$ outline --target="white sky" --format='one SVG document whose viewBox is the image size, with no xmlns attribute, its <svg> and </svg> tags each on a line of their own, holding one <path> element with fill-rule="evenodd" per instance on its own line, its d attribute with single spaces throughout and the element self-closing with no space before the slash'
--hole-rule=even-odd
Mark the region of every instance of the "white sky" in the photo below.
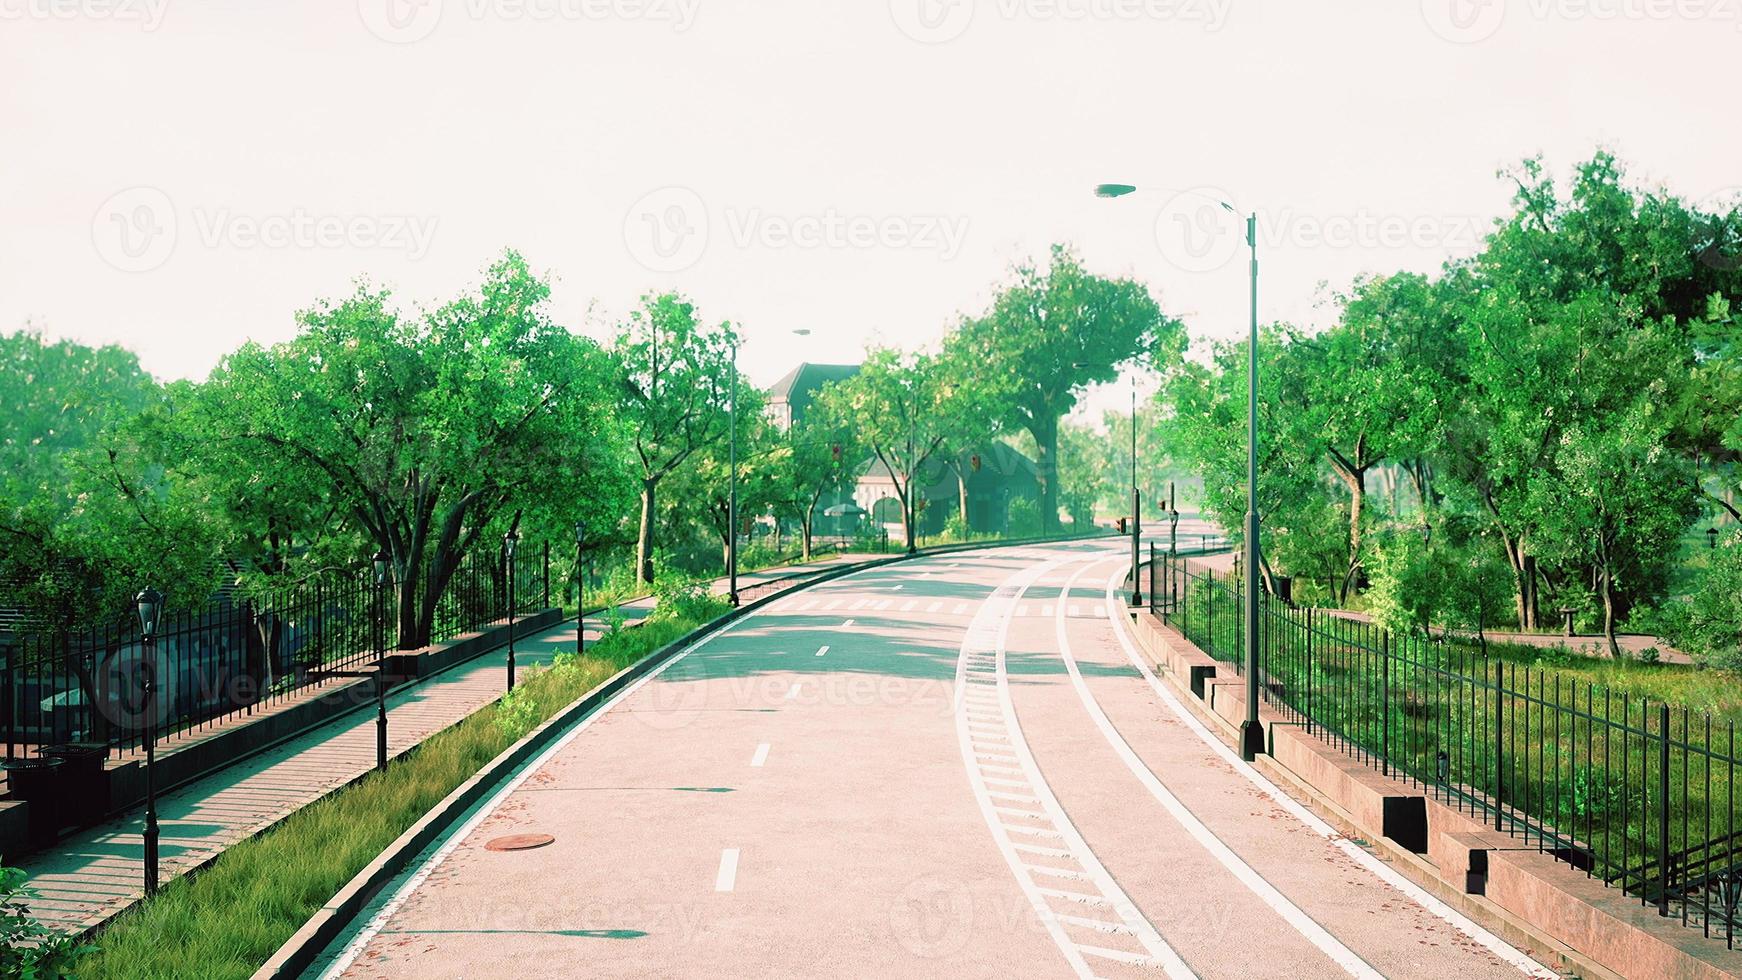
<svg viewBox="0 0 1742 980">
<path fill-rule="evenodd" d="M 1262 316 L 1315 321 L 1325 292 L 1364 272 L 1435 269 L 1448 255 L 1467 253 L 1510 196 L 1495 170 L 1540 151 L 1561 175 L 1601 144 L 1618 151 L 1638 178 L 1698 199 L 1741 185 L 1733 74 L 1742 54 L 1742 3 L 1712 0 L 707 0 L 0 0 L 0 330 L 34 323 L 51 336 L 128 345 L 160 377 L 199 377 L 242 340 L 280 341 L 293 333 L 292 313 L 366 275 L 418 303 L 450 297 L 509 245 L 555 276 L 558 318 L 599 336 L 648 289 L 682 288 L 713 318 L 743 324 L 747 374 L 766 384 L 799 360 L 854 361 L 869 339 L 909 347 L 934 342 L 958 313 L 980 309 L 1010 261 L 1073 241 L 1096 271 L 1138 274 L 1199 337 L 1244 330 L 1247 286 L 1237 238 L 1183 240 L 1180 222 L 1209 215 L 1166 189 L 1208 186 L 1261 213 Z M 1161 188 L 1115 202 L 1092 199 L 1092 184 L 1116 180 Z M 832 221 L 865 223 L 813 238 Z"/>
</svg>

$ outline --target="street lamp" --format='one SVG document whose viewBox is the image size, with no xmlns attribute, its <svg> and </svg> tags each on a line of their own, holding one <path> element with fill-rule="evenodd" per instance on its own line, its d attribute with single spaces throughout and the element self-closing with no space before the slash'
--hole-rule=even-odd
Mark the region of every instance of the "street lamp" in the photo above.
<svg viewBox="0 0 1742 980">
<path fill-rule="evenodd" d="M 508 619 L 507 660 L 507 689 L 513 691 L 515 680 L 515 650 L 514 646 L 515 632 L 516 597 L 515 580 L 515 552 L 520 535 L 511 528 L 503 537 L 506 571 Z"/>
<path fill-rule="evenodd" d="M 375 683 L 377 709 L 376 730 L 377 771 L 386 771 L 388 748 L 388 721 L 386 703 L 387 678 L 386 667 L 385 586 L 389 575 L 391 555 L 384 549 L 380 549 L 373 557 L 375 591 L 376 649 L 377 657 Z"/>
<path fill-rule="evenodd" d="M 737 417 L 736 413 L 738 381 L 738 341 L 734 335 L 731 345 L 731 389 L 729 395 L 730 419 L 729 454 L 730 476 L 728 510 L 728 601 L 734 608 L 740 604 L 737 584 L 737 540 L 738 536 L 737 499 Z"/>
<path fill-rule="evenodd" d="M 585 535 L 585 521 L 576 520 L 575 525 L 577 600 L 576 653 L 584 653 L 584 591 L 585 581 L 583 552 Z"/>
<path fill-rule="evenodd" d="M 163 594 L 149 587 L 137 594 L 136 603 L 142 632 L 144 657 L 140 665 L 144 709 L 145 785 L 145 818 L 143 834 L 144 884 L 146 896 L 154 895 L 158 889 L 159 865 L 158 857 L 160 833 L 156 808 L 154 768 L 155 757 L 156 671 L 156 632 L 164 600 Z"/>
<path fill-rule="evenodd" d="M 1249 322 L 1247 506 L 1243 562 L 1245 571 L 1244 648 L 1246 691 L 1246 717 L 1241 726 L 1242 757 L 1249 762 L 1264 750 L 1263 730 L 1258 715 L 1258 640 L 1259 618 L 1258 603 L 1260 518 L 1257 499 L 1258 294 L 1257 217 L 1255 212 L 1246 217 L 1247 242 L 1250 252 L 1250 318 Z M 1126 184 L 1100 184 L 1095 187 L 1096 197 L 1117 198 L 1135 192 L 1137 187 Z M 1200 194 L 1230 213 L 1239 213 L 1227 202 Z"/>
</svg>

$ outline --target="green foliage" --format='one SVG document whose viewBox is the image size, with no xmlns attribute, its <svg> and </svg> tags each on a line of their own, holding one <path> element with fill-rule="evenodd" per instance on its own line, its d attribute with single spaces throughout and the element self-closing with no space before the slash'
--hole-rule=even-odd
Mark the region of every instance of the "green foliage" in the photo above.
<svg viewBox="0 0 1742 980">
<path fill-rule="evenodd" d="M 1633 628 L 1656 631 L 1671 645 L 1695 658 L 1698 663 L 1728 670 L 1742 670 L 1742 531 L 1733 529 L 1720 543 L 1711 560 L 1699 574 L 1696 585 L 1690 595 L 1634 617 Z"/>
<path fill-rule="evenodd" d="M 38 897 L 27 885 L 27 874 L 19 869 L 0 866 L 0 976 L 25 980 L 56 980 L 74 975 L 81 959 L 93 950 L 75 937 L 53 931 L 41 924 L 28 913 L 29 902 Z"/>
<path fill-rule="evenodd" d="M 1057 531 L 1060 499 L 1059 423 L 1075 406 L 1083 386 L 1115 380 L 1124 364 L 1163 369 L 1173 364 L 1185 346 L 1182 323 L 1165 315 L 1144 285 L 1131 279 L 1102 277 L 1085 270 L 1074 250 L 1055 244 L 1044 266 L 1031 263 L 1017 264 L 985 313 L 967 320 L 947 342 L 953 358 L 974 365 L 981 388 L 998 386 L 1001 396 L 994 400 L 1007 427 L 1027 431 L 1036 443 L 1041 482 L 1040 515 L 1044 532 Z"/>
<path fill-rule="evenodd" d="M 1023 538 L 1036 537 L 1043 533 L 1043 523 L 1039 503 L 1026 497 L 1020 497 L 1009 501 L 1009 536 L 1013 538 Z"/>
</svg>

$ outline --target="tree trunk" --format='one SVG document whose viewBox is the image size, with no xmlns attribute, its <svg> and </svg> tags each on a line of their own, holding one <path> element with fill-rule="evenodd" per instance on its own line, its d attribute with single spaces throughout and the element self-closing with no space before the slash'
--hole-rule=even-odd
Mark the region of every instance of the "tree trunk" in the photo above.
<svg viewBox="0 0 1742 980">
<path fill-rule="evenodd" d="M 801 543 L 801 557 L 803 561 L 808 563 L 812 558 L 812 548 L 814 515 L 815 503 L 806 508 L 801 517 L 800 523 Z"/>
<path fill-rule="evenodd" d="M 643 583 L 652 584 L 654 580 L 653 542 L 657 479 L 644 479 L 641 497 L 641 511 L 637 547 L 637 575 Z"/>
<path fill-rule="evenodd" d="M 1037 465 L 1040 490 L 1041 530 L 1043 534 L 1055 534 L 1059 528 L 1058 501 L 1058 418 L 1049 416 L 1042 419 L 1037 419 L 1029 430 L 1036 442 L 1038 456 Z"/>
<path fill-rule="evenodd" d="M 1612 573 L 1606 561 L 1601 570 L 1601 592 L 1604 605 L 1604 633 L 1612 658 L 1620 660 L 1621 654 L 1616 633 L 1616 605 Z"/>
<path fill-rule="evenodd" d="M 968 501 L 966 479 L 960 463 L 951 466 L 957 476 L 958 488 L 958 514 L 965 535 L 970 530 Z"/>
</svg>

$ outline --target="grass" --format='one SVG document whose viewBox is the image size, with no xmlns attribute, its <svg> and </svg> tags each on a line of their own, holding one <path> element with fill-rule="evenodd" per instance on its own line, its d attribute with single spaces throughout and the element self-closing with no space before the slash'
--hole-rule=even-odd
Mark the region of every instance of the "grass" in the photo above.
<svg viewBox="0 0 1742 980">
<path fill-rule="evenodd" d="M 1739 755 L 1733 727 L 1742 719 L 1742 685 L 1728 672 L 1581 657 L 1574 653 L 1491 643 L 1486 657 L 1472 644 L 1446 644 L 1390 635 L 1369 624 L 1268 603 L 1261 619 L 1267 700 L 1300 719 L 1311 718 L 1323 735 L 1441 794 L 1485 807 L 1498 799 L 1507 813 L 1529 821 L 1528 839 L 1550 834 L 1549 844 L 1585 851 L 1601 873 L 1625 873 L 1633 893 L 1651 893 L 1658 872 L 1651 865 L 1663 843 L 1675 853 L 1728 837 L 1742 827 L 1734 786 Z M 1220 661 L 1238 661 L 1242 645 L 1239 597 L 1229 585 L 1194 577 L 1172 621 L 1198 646 Z M 1710 853 L 1720 863 L 1731 860 L 1725 843 Z M 1669 762 L 1664 766 L 1666 704 Z M 1670 814 L 1667 840 L 1658 821 Z"/>
<path fill-rule="evenodd" d="M 564 657 L 547 669 L 528 675 L 512 694 L 437 734 L 387 768 L 294 813 L 277 826 L 224 852 L 205 872 L 171 881 L 152 899 L 117 917 L 95 939 L 96 950 L 79 963 L 76 976 L 93 980 L 132 978 L 217 980 L 248 977 L 348 881 L 443 798 L 525 734 L 629 664 L 684 635 L 725 608 L 716 603 L 686 618 L 655 618 L 635 629 L 618 632 L 590 646 L 585 657 Z"/>
</svg>

